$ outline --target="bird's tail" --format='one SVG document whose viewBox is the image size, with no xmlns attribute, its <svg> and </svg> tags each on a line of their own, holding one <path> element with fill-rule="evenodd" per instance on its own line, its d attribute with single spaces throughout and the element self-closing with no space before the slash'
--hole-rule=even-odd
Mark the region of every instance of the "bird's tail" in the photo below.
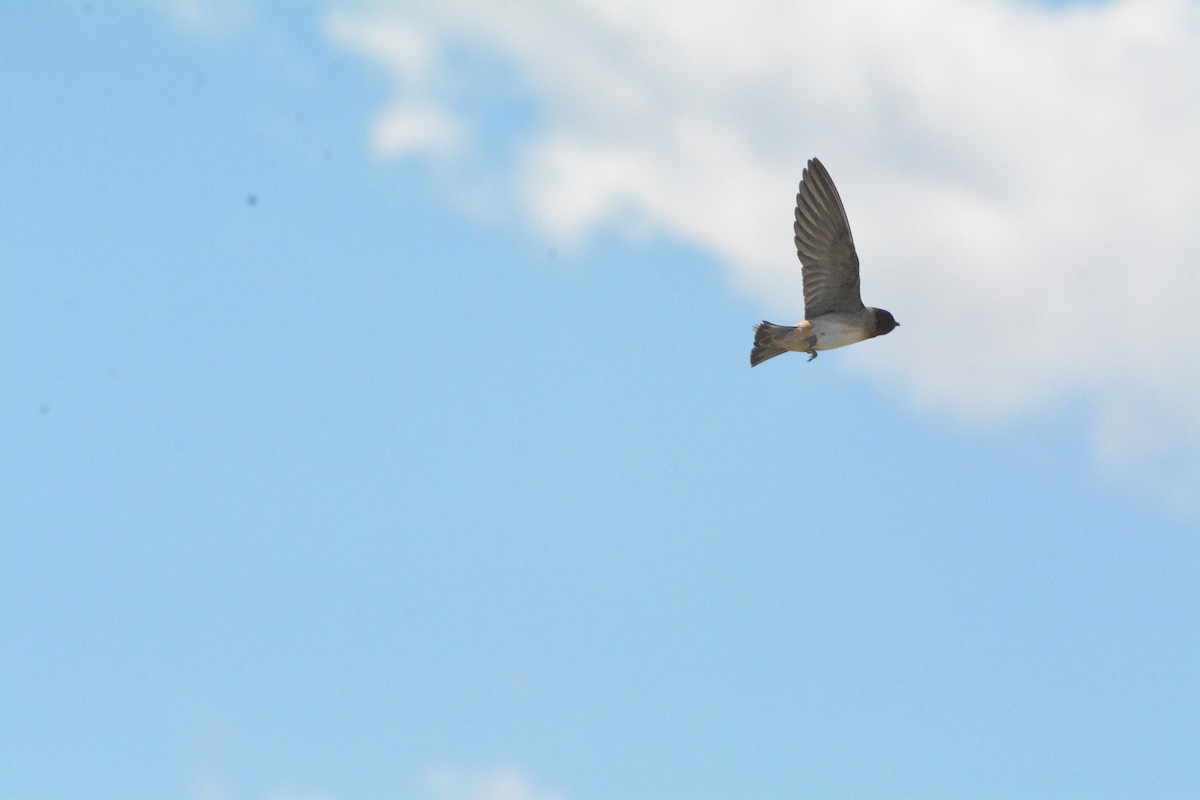
<svg viewBox="0 0 1200 800">
<path fill-rule="evenodd" d="M 752 367 L 764 361 L 786 352 L 787 348 L 781 345 L 787 334 L 795 330 L 794 326 L 783 326 L 764 321 L 755 328 L 754 345 L 751 352 L 750 361 Z"/>
</svg>

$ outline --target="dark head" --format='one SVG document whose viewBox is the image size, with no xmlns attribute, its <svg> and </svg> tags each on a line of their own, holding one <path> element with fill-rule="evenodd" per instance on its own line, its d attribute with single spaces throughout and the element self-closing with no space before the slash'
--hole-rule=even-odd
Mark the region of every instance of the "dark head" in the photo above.
<svg viewBox="0 0 1200 800">
<path fill-rule="evenodd" d="M 890 312 L 882 309 L 872 308 L 868 308 L 871 314 L 873 326 L 871 337 L 875 336 L 884 335 L 890 332 L 899 325 Z"/>
</svg>

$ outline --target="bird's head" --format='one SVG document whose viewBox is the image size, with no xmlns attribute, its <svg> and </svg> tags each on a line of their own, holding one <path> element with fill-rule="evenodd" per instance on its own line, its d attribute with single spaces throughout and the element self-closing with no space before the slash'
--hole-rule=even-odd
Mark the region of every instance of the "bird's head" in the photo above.
<svg viewBox="0 0 1200 800">
<path fill-rule="evenodd" d="M 886 335 L 899 325 L 890 312 L 882 309 L 872 308 L 870 309 L 873 321 L 873 336 Z"/>
</svg>

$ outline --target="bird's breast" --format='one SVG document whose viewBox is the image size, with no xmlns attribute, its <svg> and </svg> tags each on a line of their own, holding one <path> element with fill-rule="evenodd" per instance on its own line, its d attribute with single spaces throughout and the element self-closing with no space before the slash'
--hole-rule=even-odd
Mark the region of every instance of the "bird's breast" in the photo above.
<svg viewBox="0 0 1200 800">
<path fill-rule="evenodd" d="M 816 339 L 815 350 L 828 350 L 838 348 L 863 341 L 869 337 L 867 326 L 864 320 L 857 315 L 853 318 L 841 315 L 828 314 L 811 321 L 812 333 Z"/>
</svg>

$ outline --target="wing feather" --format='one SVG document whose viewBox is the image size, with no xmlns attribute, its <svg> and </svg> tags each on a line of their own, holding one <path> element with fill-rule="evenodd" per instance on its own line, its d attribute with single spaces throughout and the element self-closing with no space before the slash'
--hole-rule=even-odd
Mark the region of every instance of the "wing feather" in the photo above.
<svg viewBox="0 0 1200 800">
<path fill-rule="evenodd" d="M 811 319 L 832 311 L 855 311 L 864 308 L 861 298 L 858 260 L 849 225 L 841 199 L 827 171 L 817 158 L 809 159 L 797 193 L 794 230 L 797 253 L 802 264 L 806 318 Z"/>
</svg>

